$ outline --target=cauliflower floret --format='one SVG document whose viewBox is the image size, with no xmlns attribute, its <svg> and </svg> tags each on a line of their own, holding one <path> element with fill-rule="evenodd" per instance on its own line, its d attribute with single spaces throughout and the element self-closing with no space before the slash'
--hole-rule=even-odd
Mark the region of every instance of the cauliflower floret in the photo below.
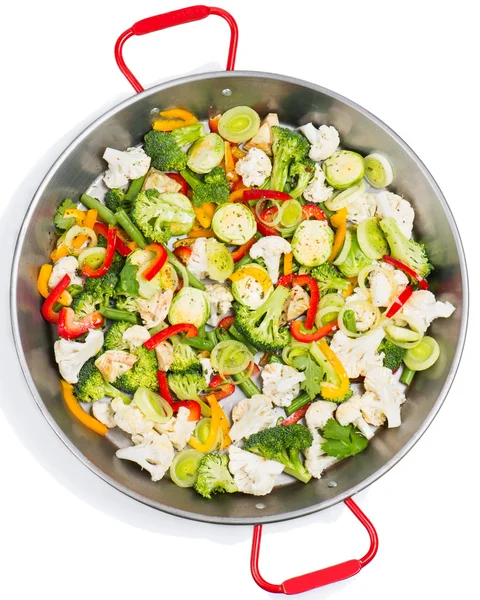
<svg viewBox="0 0 480 600">
<path fill-rule="evenodd" d="M 129 371 L 138 360 L 136 356 L 125 351 L 117 350 L 110 350 L 105 352 L 96 359 L 95 365 L 102 374 L 104 378 L 107 382 L 112 383 L 125 372 Z"/>
<path fill-rule="evenodd" d="M 207 253 L 207 238 L 201 237 L 196 239 L 196 240 L 190 247 L 192 251 L 188 259 L 186 266 L 198 279 L 202 280 L 208 276 Z"/>
<path fill-rule="evenodd" d="M 102 158 L 107 161 L 109 167 L 103 179 L 108 188 L 121 188 L 127 185 L 129 181 L 139 178 L 146 174 L 150 166 L 151 158 L 146 154 L 142 148 L 128 148 L 126 152 L 107 147 Z"/>
<path fill-rule="evenodd" d="M 267 236 L 258 240 L 250 249 L 250 256 L 255 259 L 258 258 L 263 258 L 268 272 L 271 279 L 274 284 L 278 283 L 280 260 L 281 256 L 292 251 L 291 243 L 279 236 Z"/>
<path fill-rule="evenodd" d="M 152 167 L 149 171 L 142 187 L 143 190 L 156 189 L 160 194 L 167 193 L 175 193 L 180 192 L 182 185 L 175 180 L 171 178 L 166 174 Z"/>
<path fill-rule="evenodd" d="M 316 164 L 314 175 L 304 192 L 303 195 L 306 200 L 310 202 L 317 203 L 325 202 L 332 196 L 334 191 L 333 188 L 326 184 L 325 174 L 320 165 Z"/>
<path fill-rule="evenodd" d="M 292 401 L 300 392 L 300 383 L 305 380 L 305 373 L 297 371 L 294 367 L 277 363 L 274 363 L 266 365 L 261 374 L 263 382 L 263 393 L 272 400 L 274 405 L 284 407 L 289 406 Z"/>
<path fill-rule="evenodd" d="M 210 382 L 214 375 L 214 370 L 212 366 L 210 358 L 204 357 L 199 358 L 202 370 L 202 373 L 204 377 L 207 382 Z"/>
<path fill-rule="evenodd" d="M 374 307 L 367 302 L 357 305 L 353 304 L 361 294 L 356 294 L 347 298 L 346 307 L 352 306 L 350 307 L 354 314 L 356 327 L 359 332 L 363 332 L 369 330 L 375 322 L 376 318 L 376 312 Z M 363 296 L 363 290 L 359 289 Z"/>
<path fill-rule="evenodd" d="M 97 354 L 103 346 L 104 340 L 104 336 L 102 330 L 90 330 L 86 338 L 85 342 L 79 342 L 63 339 L 57 340 L 54 345 L 54 349 L 55 359 L 59 366 L 59 371 L 64 380 L 68 383 L 73 384 L 78 382 L 79 373 L 85 362 Z"/>
<path fill-rule="evenodd" d="M 355 378 L 366 374 L 366 370 L 371 367 L 383 365 L 384 353 L 376 354 L 378 348 L 385 335 L 383 327 L 379 327 L 374 330 L 358 338 L 353 339 L 348 337 L 341 331 L 336 332 L 332 339 L 331 348 L 343 365 L 347 373 L 349 378 Z"/>
<path fill-rule="evenodd" d="M 317 129 L 311 122 L 299 128 L 301 131 L 312 145 L 310 149 L 309 156 L 312 160 L 317 162 L 325 160 L 335 153 L 340 143 L 340 139 L 338 131 L 332 126 L 322 125 Z"/>
<path fill-rule="evenodd" d="M 366 193 L 366 194 L 356 196 L 347 206 L 347 219 L 354 223 L 359 223 L 364 220 L 375 215 L 375 213 L 377 206 L 375 195 Z"/>
<path fill-rule="evenodd" d="M 333 418 L 333 415 L 337 407 L 337 404 L 333 402 L 319 400 L 311 404 L 311 405 L 308 409 L 305 416 L 307 427 L 311 430 L 319 428 L 323 429 L 329 419 Z"/>
<path fill-rule="evenodd" d="M 194 432 L 197 422 L 189 420 L 190 410 L 185 407 L 180 407 L 176 417 L 172 417 L 166 424 L 155 424 L 154 427 L 159 433 L 167 435 L 175 449 L 179 451 L 183 450 Z"/>
<path fill-rule="evenodd" d="M 370 285 L 371 299 L 373 305 L 379 307 L 388 307 L 399 294 L 405 289 L 409 282 L 408 278 L 403 272 L 384 262 L 378 264 L 382 267 L 382 271 L 375 270 L 370 273 L 368 280 Z M 385 272 L 387 270 L 393 273 L 393 278 L 397 286 L 396 289 L 391 280 Z"/>
<path fill-rule="evenodd" d="M 362 397 L 358 395 L 354 395 L 346 402 L 340 404 L 337 409 L 335 416 L 340 425 L 345 426 L 352 424 L 360 430 L 367 439 L 371 439 L 374 435 L 374 431 L 365 420 L 362 413 Z"/>
<path fill-rule="evenodd" d="M 297 285 L 294 285 L 292 289 L 291 293 L 287 299 L 282 310 L 282 314 L 280 320 L 280 326 L 284 325 L 289 322 L 296 319 L 307 311 L 310 305 L 310 297 L 304 289 Z"/>
<path fill-rule="evenodd" d="M 54 264 L 53 269 L 48 282 L 49 289 L 52 290 L 61 280 L 66 275 L 70 275 L 70 285 L 74 284 L 83 286 L 84 282 L 77 274 L 78 262 L 74 256 L 66 256 L 61 258 Z"/>
<path fill-rule="evenodd" d="M 220 284 L 205 285 L 210 307 L 210 316 L 207 323 L 213 327 L 217 326 L 221 319 L 225 316 L 232 306 L 234 298 L 230 291 L 224 286 Z"/>
<path fill-rule="evenodd" d="M 117 450 L 116 455 L 118 458 L 138 463 L 141 467 L 150 473 L 152 481 L 160 481 L 173 461 L 174 455 L 174 449 L 168 437 L 168 436 L 152 432 L 144 437 L 140 436 L 136 439 L 140 442 L 133 446 Z"/>
<path fill-rule="evenodd" d="M 126 330 L 123 334 L 122 339 L 124 343 L 128 344 L 130 351 L 132 351 L 136 348 L 140 346 L 151 337 L 146 327 L 138 325 L 134 325 Z"/>
<path fill-rule="evenodd" d="M 272 132 L 271 130 L 272 126 L 279 126 L 279 121 L 277 113 L 269 113 L 262 121 L 259 129 L 255 136 L 244 145 L 245 150 L 249 150 L 252 148 L 258 148 L 264 151 L 267 155 L 272 155 Z"/>
<path fill-rule="evenodd" d="M 395 316 L 395 318 L 408 320 L 413 319 L 423 333 L 427 330 L 433 320 L 440 317 L 447 318 L 451 316 L 456 308 L 449 302 L 436 301 L 434 294 L 427 290 L 419 290 L 414 292 L 401 309 Z"/>
<path fill-rule="evenodd" d="M 117 426 L 114 419 L 114 412 L 109 402 L 98 401 L 93 403 L 92 408 L 92 412 L 94 417 L 99 421 L 109 428 L 113 428 Z"/>
<path fill-rule="evenodd" d="M 271 399 L 263 394 L 257 394 L 249 398 L 245 398 L 239 401 L 234 407 L 232 411 L 232 416 L 233 424 L 229 433 L 230 437 L 234 443 L 259 431 L 276 425 L 277 416 L 273 410 Z"/>
<path fill-rule="evenodd" d="M 401 231 L 407 238 L 411 238 L 415 213 L 409 202 L 400 196 L 391 192 L 385 191 L 376 194 L 377 208 L 377 215 L 382 218 L 393 217 L 397 223 Z"/>
<path fill-rule="evenodd" d="M 159 344 L 155 347 L 155 351 L 158 364 L 158 369 L 161 371 L 168 371 L 174 360 L 174 352 L 173 345 L 168 341 L 164 341 Z"/>
<path fill-rule="evenodd" d="M 246 451 L 234 446 L 230 446 L 229 451 L 229 462 L 228 467 L 233 476 L 239 492 L 260 496 L 268 494 L 273 490 L 277 476 L 284 471 L 284 465 L 276 461 L 266 459 Z"/>
<path fill-rule="evenodd" d="M 323 471 L 337 462 L 336 458 L 328 455 L 323 451 L 322 446 L 326 441 L 315 428 L 311 430 L 313 438 L 311 446 L 305 449 L 304 453 L 305 455 L 305 466 L 311 475 L 315 478 L 320 479 Z"/>
<path fill-rule="evenodd" d="M 114 420 L 117 426 L 124 431 L 132 435 L 140 435 L 144 436 L 152 432 L 154 426 L 154 422 L 145 417 L 143 414 L 133 401 L 129 404 L 125 404 L 121 398 L 114 398 L 111 402 L 111 407 L 114 412 Z"/>
<path fill-rule="evenodd" d="M 395 380 L 390 369 L 382 366 L 368 368 L 365 378 L 364 385 L 367 392 L 372 392 L 376 397 L 379 403 L 369 402 L 370 409 L 384 414 L 388 422 L 388 427 L 393 428 L 401 425 L 401 418 L 400 411 L 402 403 L 405 401 L 405 395 L 398 384 Z"/>
<path fill-rule="evenodd" d="M 167 289 L 162 292 L 158 291 L 152 298 L 146 299 L 138 298 L 136 303 L 143 322 L 146 327 L 150 329 L 158 325 L 164 321 L 168 313 L 173 297 L 173 290 Z"/>
<path fill-rule="evenodd" d="M 235 168 L 237 174 L 241 176 L 245 185 L 249 187 L 254 186 L 261 186 L 270 175 L 272 171 L 272 165 L 270 160 L 266 153 L 262 150 L 257 148 L 251 148 L 246 156 L 242 158 L 236 163 Z"/>
</svg>

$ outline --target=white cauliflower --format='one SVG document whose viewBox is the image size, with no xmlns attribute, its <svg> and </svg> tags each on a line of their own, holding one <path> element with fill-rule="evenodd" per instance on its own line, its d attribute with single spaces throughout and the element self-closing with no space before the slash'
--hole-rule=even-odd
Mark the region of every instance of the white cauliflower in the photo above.
<svg viewBox="0 0 480 600">
<path fill-rule="evenodd" d="M 393 217 L 397 223 L 399 228 L 406 237 L 410 239 L 412 235 L 413 224 L 415 213 L 409 202 L 400 196 L 391 192 L 385 191 L 376 194 L 377 208 L 377 215 L 382 218 Z"/>
<path fill-rule="evenodd" d="M 278 417 L 273 410 L 271 399 L 263 394 L 257 394 L 249 398 L 245 398 L 239 401 L 234 407 L 232 411 L 232 416 L 233 424 L 229 432 L 230 437 L 234 443 L 259 431 L 274 426 Z"/>
<path fill-rule="evenodd" d="M 279 121 L 277 113 L 269 113 L 262 121 L 259 129 L 255 136 L 244 145 L 245 150 L 249 150 L 252 148 L 258 148 L 264 151 L 267 155 L 272 155 L 272 126 L 279 126 Z"/>
<path fill-rule="evenodd" d="M 336 332 L 332 340 L 330 347 L 344 366 L 349 378 L 355 378 L 366 374 L 366 370 L 371 367 L 383 365 L 384 353 L 376 354 L 376 352 L 385 335 L 383 327 L 379 327 L 374 330 L 358 338 L 353 339 L 348 337 L 341 331 Z"/>
<path fill-rule="evenodd" d="M 281 317 L 279 322 L 280 326 L 284 325 L 289 322 L 296 319 L 307 311 L 310 305 L 310 297 L 304 289 L 297 285 L 293 286 L 290 294 L 283 307 Z"/>
<path fill-rule="evenodd" d="M 95 365 L 107 382 L 112 383 L 124 373 L 130 370 L 139 359 L 135 356 L 125 351 L 119 350 L 109 350 L 100 355 L 95 361 Z"/>
<path fill-rule="evenodd" d="M 174 455 L 174 449 L 168 437 L 151 431 L 148 436 L 138 436 L 136 445 L 117 450 L 116 455 L 118 458 L 135 462 L 150 473 L 153 482 L 161 480 L 173 461 Z"/>
<path fill-rule="evenodd" d="M 114 421 L 119 428 L 131 435 L 140 435 L 145 436 L 152 432 L 155 423 L 147 418 L 140 410 L 133 401 L 129 404 L 125 404 L 121 398 L 114 398 L 111 402 L 111 407 L 114 412 Z"/>
<path fill-rule="evenodd" d="M 245 185 L 249 187 L 254 186 L 261 186 L 270 175 L 272 171 L 272 165 L 268 156 L 263 150 L 256 148 L 251 148 L 246 156 L 237 161 L 235 168 L 237 174 L 241 176 Z"/>
<path fill-rule="evenodd" d="M 63 339 L 57 340 L 54 345 L 54 349 L 55 359 L 59 366 L 59 371 L 64 380 L 68 383 L 73 384 L 78 382 L 79 373 L 82 367 L 87 361 L 98 353 L 102 347 L 104 342 L 104 336 L 102 330 L 90 330 L 86 338 L 85 342 L 80 342 Z"/>
<path fill-rule="evenodd" d="M 174 360 L 174 352 L 173 345 L 168 341 L 164 341 L 159 344 L 155 347 L 155 351 L 158 364 L 158 369 L 161 371 L 168 371 Z"/>
<path fill-rule="evenodd" d="M 312 445 L 304 450 L 305 458 L 305 467 L 314 478 L 320 479 L 324 470 L 328 468 L 337 462 L 336 458 L 328 455 L 323 451 L 322 446 L 327 440 L 322 437 L 316 428 L 311 430 L 313 438 Z"/>
<path fill-rule="evenodd" d="M 334 154 L 340 143 L 340 138 L 337 130 L 332 126 L 322 125 L 317 129 L 311 122 L 299 128 L 301 131 L 312 145 L 309 154 L 310 159 L 317 162 L 325 160 Z"/>
<path fill-rule="evenodd" d="M 109 428 L 113 428 L 117 426 L 114 419 L 114 412 L 111 406 L 110 402 L 97 401 L 92 404 L 92 412 L 94 417 L 99 421 Z"/>
<path fill-rule="evenodd" d="M 146 327 L 138 325 L 134 325 L 123 332 L 122 341 L 127 344 L 131 352 L 138 347 L 143 345 L 151 336 Z"/>
<path fill-rule="evenodd" d="M 357 195 L 347 206 L 347 219 L 352 222 L 357 224 L 366 219 L 375 215 L 377 205 L 375 195 L 366 193 L 362 195 Z"/>
<path fill-rule="evenodd" d="M 138 310 L 140 313 L 144 325 L 149 329 L 158 325 L 164 321 L 167 316 L 173 297 L 173 290 L 167 289 L 162 292 L 158 291 L 149 299 L 138 298 L 136 302 Z"/>
<path fill-rule="evenodd" d="M 102 158 L 107 161 L 109 167 L 103 178 L 105 183 L 108 188 L 121 188 L 127 185 L 129 181 L 141 177 L 146 174 L 150 166 L 151 158 L 147 156 L 142 148 L 128 148 L 126 152 L 107 147 Z"/>
<path fill-rule="evenodd" d="M 370 288 L 372 305 L 379 307 L 388 307 L 399 294 L 405 289 L 409 282 L 407 276 L 401 271 L 386 263 L 382 262 L 380 265 L 384 271 L 387 270 L 392 272 L 394 281 L 396 284 L 396 288 L 386 273 L 378 270 L 372 271 L 368 278 Z"/>
<path fill-rule="evenodd" d="M 182 186 L 175 180 L 171 178 L 166 174 L 152 167 L 148 172 L 142 187 L 143 190 L 156 189 L 160 194 L 167 193 L 176 193 L 180 191 Z"/>
<path fill-rule="evenodd" d="M 334 413 L 337 408 L 337 403 L 321 400 L 312 403 L 308 409 L 305 416 L 307 427 L 311 430 L 319 428 L 320 429 L 324 428 L 328 420 L 333 418 Z"/>
<path fill-rule="evenodd" d="M 362 411 L 362 397 L 359 395 L 354 395 L 347 401 L 340 404 L 337 409 L 335 417 L 342 427 L 351 424 L 358 428 L 367 439 L 371 439 L 374 435 L 374 431 L 364 419 Z"/>
<path fill-rule="evenodd" d="M 70 275 L 70 285 L 79 285 L 83 286 L 84 282 L 77 274 L 78 262 L 74 256 L 66 256 L 59 259 L 54 265 L 48 283 L 49 290 L 52 290 L 61 280 L 66 275 Z"/>
<path fill-rule="evenodd" d="M 375 412 L 383 413 L 387 419 L 389 428 L 397 427 L 401 425 L 401 416 L 400 411 L 402 403 L 405 401 L 405 394 L 400 388 L 400 384 L 395 380 L 390 369 L 382 366 L 376 366 L 368 369 L 365 376 L 364 385 L 367 392 L 371 392 L 375 395 L 377 402 L 369 402 L 369 408 Z M 373 400 L 370 396 L 368 400 Z"/>
<path fill-rule="evenodd" d="M 309 202 L 318 203 L 325 202 L 332 196 L 334 191 L 333 188 L 326 184 L 325 174 L 320 165 L 316 163 L 314 176 L 306 188 L 303 194 L 304 198 Z"/>
<path fill-rule="evenodd" d="M 359 305 L 355 305 L 354 301 L 347 298 L 346 306 L 350 307 L 354 314 L 356 327 L 359 332 L 363 332 L 369 330 L 373 325 L 376 319 L 376 312 L 374 307 L 367 302 Z M 353 294 L 350 298 L 354 298 Z"/>
<path fill-rule="evenodd" d="M 280 259 L 282 255 L 292 251 L 291 243 L 279 236 L 266 236 L 258 240 L 250 249 L 250 256 L 255 259 L 258 258 L 263 258 L 271 280 L 275 284 L 277 283 L 279 276 Z"/>
<path fill-rule="evenodd" d="M 207 323 L 213 327 L 216 327 L 220 321 L 228 312 L 232 306 L 234 298 L 228 288 L 218 283 L 216 284 L 205 285 L 210 307 L 210 316 Z"/>
<path fill-rule="evenodd" d="M 396 319 L 414 320 L 423 333 L 427 330 L 433 320 L 440 317 L 447 318 L 451 316 L 456 308 L 449 302 L 436 301 L 434 294 L 427 290 L 418 290 L 414 292 L 401 309 L 395 316 Z"/>
<path fill-rule="evenodd" d="M 202 373 L 204 377 L 207 382 L 210 382 L 214 375 L 214 370 L 212 366 L 210 358 L 204 357 L 199 358 L 202 370 Z"/>
<path fill-rule="evenodd" d="M 201 237 L 196 239 L 194 243 L 190 247 L 192 251 L 189 257 L 186 266 L 199 280 L 205 279 L 208 275 L 207 254 L 207 238 Z"/>
<path fill-rule="evenodd" d="M 263 382 L 263 394 L 270 398 L 274 405 L 284 407 L 289 406 L 292 401 L 300 393 L 300 383 L 305 380 L 305 374 L 290 366 L 276 363 L 266 365 L 262 371 L 261 375 Z"/>
<path fill-rule="evenodd" d="M 233 476 L 239 492 L 260 496 L 268 494 L 273 490 L 277 476 L 284 471 L 284 465 L 276 461 L 266 459 L 249 452 L 243 450 L 235 446 L 230 446 L 228 451 L 229 455 L 229 462 L 228 467 Z"/>
<path fill-rule="evenodd" d="M 185 407 L 180 407 L 176 416 L 172 417 L 166 424 L 155 424 L 154 427 L 159 433 L 167 435 L 175 449 L 179 451 L 184 449 L 192 435 L 196 427 L 197 421 L 189 421 L 190 410 Z"/>
</svg>

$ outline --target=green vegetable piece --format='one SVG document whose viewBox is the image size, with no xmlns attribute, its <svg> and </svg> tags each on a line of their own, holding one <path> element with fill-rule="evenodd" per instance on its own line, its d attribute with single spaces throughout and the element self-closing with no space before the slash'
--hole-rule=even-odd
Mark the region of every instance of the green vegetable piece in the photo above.
<svg viewBox="0 0 480 600">
<path fill-rule="evenodd" d="M 357 333 L 357 329 L 355 315 L 354 311 L 350 309 L 347 310 L 343 312 L 343 321 L 347 329 L 353 333 Z"/>
<path fill-rule="evenodd" d="M 329 419 L 326 424 L 323 430 L 322 435 L 327 441 L 322 444 L 322 450 L 330 456 L 333 456 L 340 460 L 347 457 L 356 455 L 366 449 L 368 445 L 368 440 L 361 434 L 359 430 L 352 425 L 344 426 L 340 425 L 335 419 Z"/>
<path fill-rule="evenodd" d="M 174 373 L 185 373 L 192 372 L 201 373 L 202 370 L 200 361 L 197 355 L 191 346 L 184 342 L 194 338 L 188 338 L 184 341 L 180 336 L 176 335 L 171 337 L 170 340 L 173 344 L 174 352 L 174 360 L 168 371 Z"/>
<path fill-rule="evenodd" d="M 314 267 L 325 263 L 328 259 L 331 253 L 333 247 L 334 233 L 326 221 L 312 220 L 308 220 L 301 223 L 296 230 L 292 240 L 292 251 L 295 258 L 299 264 L 309 267 Z"/>
<path fill-rule="evenodd" d="M 310 346 L 306 344 L 294 342 L 283 350 L 282 357 L 286 364 L 304 372 L 305 376 L 305 380 L 301 384 L 301 389 L 307 393 L 310 401 L 314 400 L 320 393 L 321 389 L 321 384 L 325 375 L 323 367 L 316 362 L 310 352 Z"/>
<path fill-rule="evenodd" d="M 130 264 L 128 260 L 126 264 L 120 274 L 119 282 L 116 291 L 120 294 L 125 294 L 131 296 L 138 296 L 139 292 L 139 283 L 136 278 L 138 271 L 138 265 Z"/>
<path fill-rule="evenodd" d="M 78 208 L 77 204 L 73 202 L 70 198 L 66 198 L 57 209 L 56 213 L 54 217 L 54 224 L 58 233 L 61 233 L 70 229 L 76 222 L 75 217 L 71 217 L 65 218 L 64 214 L 67 209 L 76 209 Z"/>
<path fill-rule="evenodd" d="M 97 210 L 99 220 L 103 220 L 105 222 L 110 225 L 116 225 L 116 219 L 114 213 L 104 204 L 95 198 L 87 194 L 83 194 L 80 199 L 81 203 L 89 209 Z"/>
<path fill-rule="evenodd" d="M 233 478 L 228 469 L 228 455 L 213 453 L 205 455 L 201 460 L 198 468 L 197 479 L 194 485 L 194 489 L 201 495 L 206 498 L 211 499 L 212 495 L 218 493 L 232 493 L 238 491 L 237 486 Z"/>
<path fill-rule="evenodd" d="M 151 157 L 151 166 L 160 171 L 167 171 L 176 170 L 180 171 L 186 167 L 187 163 L 187 155 L 177 144 L 173 135 L 170 133 L 153 130 L 144 135 L 144 149 L 147 155 Z"/>
<path fill-rule="evenodd" d="M 74 396 L 81 402 L 95 402 L 107 396 L 112 398 L 119 397 L 127 404 L 132 400 L 113 386 L 104 380 L 102 375 L 95 365 L 95 358 L 91 358 L 84 364 L 79 373 L 78 382 L 74 384 Z"/>
<path fill-rule="evenodd" d="M 200 463 L 204 456 L 204 454 L 193 449 L 188 449 L 180 452 L 176 455 L 170 467 L 169 473 L 172 480 L 177 486 L 184 488 L 193 487 L 197 480 Z"/>
<path fill-rule="evenodd" d="M 188 169 L 181 170 L 181 174 L 193 190 L 192 202 L 194 206 L 199 207 L 206 203 L 212 202 L 218 204 L 222 204 L 228 201 L 230 194 L 230 187 L 225 172 L 222 168 L 217 166 L 204 176 L 203 181 L 200 179 Z"/>
<path fill-rule="evenodd" d="M 217 238 L 228 244 L 235 245 L 242 245 L 251 239 L 257 233 L 257 227 L 255 219 L 251 210 L 242 204 L 236 203 L 227 203 L 219 206 L 215 212 L 212 221 L 212 228 Z"/>
<path fill-rule="evenodd" d="M 415 375 L 416 371 L 410 369 L 406 367 L 404 367 L 403 371 L 400 378 L 400 382 L 407 386 L 411 385 L 412 382 Z"/>
<path fill-rule="evenodd" d="M 172 392 L 181 400 L 199 400 L 199 393 L 204 391 L 208 385 L 203 375 L 197 372 L 189 372 L 185 373 L 169 373 L 167 377 L 168 384 Z"/>
<path fill-rule="evenodd" d="M 127 322 L 133 325 L 137 324 L 137 318 L 136 314 L 127 311 L 109 307 L 102 307 L 100 311 L 103 317 L 110 320 Z"/>
<path fill-rule="evenodd" d="M 163 424 L 169 421 L 173 414 L 173 410 L 169 403 L 156 393 L 149 389 L 144 387 L 139 387 L 134 394 L 133 400 L 145 417 L 155 423 Z"/>
<path fill-rule="evenodd" d="M 177 146 L 182 147 L 191 144 L 197 140 L 205 136 L 205 131 L 203 123 L 197 123 L 191 125 L 179 128 L 172 131 L 171 134 Z"/>
<path fill-rule="evenodd" d="M 381 154 L 377 153 L 373 153 L 365 157 L 365 176 L 370 185 L 376 188 L 384 188 L 391 184 L 393 180 L 393 170 L 391 165 L 387 158 Z"/>
<path fill-rule="evenodd" d="M 395 371 L 399 368 L 403 360 L 406 350 L 406 349 L 399 346 L 387 339 L 384 339 L 377 350 L 377 354 L 384 353 L 383 366 Z"/>
<path fill-rule="evenodd" d="M 123 208 L 123 204 L 125 197 L 124 193 L 121 189 L 113 188 L 115 189 L 110 189 L 106 192 L 105 199 L 105 203 L 108 209 L 114 213 Z"/>
<path fill-rule="evenodd" d="M 335 152 L 332 156 L 325 160 L 322 166 L 328 184 L 337 189 L 345 189 L 351 186 L 364 177 L 365 165 L 363 157 L 359 154 L 355 152 L 345 150 L 341 150 Z"/>
<path fill-rule="evenodd" d="M 434 268 L 429 262 L 424 245 L 413 240 L 409 240 L 400 230 L 397 223 L 393 217 L 390 217 L 380 220 L 379 224 L 385 236 L 391 251 L 391 256 L 405 264 L 411 268 L 425 279 Z"/>
<path fill-rule="evenodd" d="M 220 118 L 218 125 L 218 131 L 223 138 L 231 142 L 236 143 L 245 142 L 255 136 L 259 129 L 260 125 L 260 118 L 257 112 L 247 106 L 237 106 L 226 111 Z"/>
<path fill-rule="evenodd" d="M 207 240 L 207 266 L 210 279 L 220 282 L 224 282 L 234 271 L 234 262 L 231 254 L 228 248 L 223 244 L 212 238 Z"/>
<path fill-rule="evenodd" d="M 389 253 L 389 247 L 382 230 L 378 223 L 378 218 L 372 217 L 360 222 L 357 228 L 357 237 L 360 248 L 367 257 L 373 260 L 380 260 L 384 255 Z"/>
<path fill-rule="evenodd" d="M 317 281 L 321 296 L 329 292 L 344 291 L 348 290 L 350 286 L 350 282 L 343 278 L 339 271 L 330 263 L 325 263 L 312 269 L 310 275 Z"/>
<path fill-rule="evenodd" d="M 407 368 L 413 371 L 423 371 L 433 366 L 440 356 L 440 348 L 438 342 L 433 338 L 429 336 L 424 336 L 421 340 L 419 344 L 414 347 L 407 350 L 404 357 L 404 362 Z"/>
<path fill-rule="evenodd" d="M 350 230 L 351 238 L 351 242 L 350 249 L 346 258 L 342 263 L 337 265 L 339 270 L 345 277 L 349 278 L 358 276 L 359 272 L 366 266 L 371 264 L 372 260 L 363 253 L 358 242 L 356 231 L 353 229 Z"/>
<path fill-rule="evenodd" d="M 273 161 L 272 172 L 270 180 L 270 189 L 280 191 L 284 191 L 288 179 L 290 175 L 290 167 L 295 162 L 304 163 L 308 156 L 310 145 L 304 136 L 297 132 L 284 127 L 272 126 L 272 143 Z"/>
<path fill-rule="evenodd" d="M 204 174 L 209 172 L 220 164 L 224 156 L 224 143 L 221 137 L 215 133 L 210 133 L 205 136 L 197 140 L 190 148 L 188 152 L 187 165 L 194 173 Z"/>
<path fill-rule="evenodd" d="M 134 394 L 139 387 L 144 387 L 154 391 L 158 391 L 158 381 L 157 377 L 158 365 L 154 350 L 148 350 L 143 346 L 138 346 L 132 353 L 136 356 L 138 360 L 131 369 L 123 374 L 115 380 L 115 385 L 124 392 Z M 131 323 L 127 324 L 131 327 Z"/>
<path fill-rule="evenodd" d="M 315 162 L 306 156 L 303 160 L 299 160 L 292 163 L 289 170 L 289 175 L 295 179 L 295 183 L 293 188 L 289 192 L 293 199 L 301 196 L 314 176 L 315 170 Z"/>
<path fill-rule="evenodd" d="M 174 298 L 170 307 L 168 315 L 168 319 L 172 325 L 183 323 L 188 323 L 194 325 L 198 328 L 205 324 L 210 316 L 210 306 L 207 294 L 200 290 L 190 287 L 180 290 Z"/>
</svg>

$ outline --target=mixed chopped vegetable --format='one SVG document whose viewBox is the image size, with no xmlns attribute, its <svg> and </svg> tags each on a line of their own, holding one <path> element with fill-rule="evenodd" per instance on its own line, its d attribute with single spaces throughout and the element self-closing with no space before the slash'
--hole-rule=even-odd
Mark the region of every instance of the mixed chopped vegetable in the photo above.
<svg viewBox="0 0 480 600">
<path fill-rule="evenodd" d="M 274 112 L 262 118 L 250 107 L 237 106 L 209 120 L 208 128 L 186 109 L 160 111 L 141 146 L 124 150 L 107 147 L 103 157 L 108 165 L 102 184 L 82 194 L 78 203 L 65 198 L 52 219 L 58 236 L 50 261 L 40 268 L 37 287 L 43 299 L 42 316 L 55 326 L 59 339 L 53 344 L 66 406 L 86 426 L 102 436 L 117 427 L 131 438 L 132 445 L 115 451 L 117 458 L 137 463 L 157 482 L 167 474 L 178 487 L 192 487 L 207 500 L 217 493 L 269 494 L 282 473 L 305 483 L 339 461 L 364 451 L 378 428 L 401 426 L 401 408 L 415 373 L 432 367 L 441 355 L 438 343 L 426 333 L 433 319 L 450 317 L 455 307 L 434 297 L 426 280 L 433 268 L 423 245 L 412 238 L 414 211 L 409 201 L 386 188 L 394 181 L 394 168 L 380 150 L 365 157 L 342 147 L 338 131 L 332 125 L 308 123 L 297 130 L 282 126 Z"/>
</svg>

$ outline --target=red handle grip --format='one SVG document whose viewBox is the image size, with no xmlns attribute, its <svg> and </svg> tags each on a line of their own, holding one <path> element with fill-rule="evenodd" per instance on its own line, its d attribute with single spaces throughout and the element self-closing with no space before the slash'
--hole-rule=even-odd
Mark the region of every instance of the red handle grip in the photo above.
<svg viewBox="0 0 480 600">
<path fill-rule="evenodd" d="M 138 93 L 144 91 L 143 87 L 126 65 L 123 56 L 123 45 L 129 38 L 135 35 L 139 36 L 142 35 L 187 23 L 204 19 L 210 15 L 216 15 L 221 17 L 226 20 L 230 27 L 231 35 L 226 70 L 234 70 L 238 38 L 238 26 L 232 15 L 223 9 L 201 5 L 198 5 L 169 12 L 144 19 L 136 23 L 120 35 L 115 45 L 115 59 L 120 70 Z"/>
<path fill-rule="evenodd" d="M 253 535 L 251 557 L 251 573 L 256 583 L 265 590 L 272 593 L 282 593 L 290 595 L 304 592 L 346 579 L 355 575 L 374 558 L 378 549 L 378 537 L 374 526 L 353 500 L 350 498 L 344 501 L 347 506 L 364 526 L 367 530 L 370 538 L 370 549 L 363 558 L 350 560 L 333 566 L 289 579 L 280 584 L 272 584 L 263 579 L 259 571 L 259 557 L 262 529 L 261 525 L 255 526 Z"/>
</svg>

